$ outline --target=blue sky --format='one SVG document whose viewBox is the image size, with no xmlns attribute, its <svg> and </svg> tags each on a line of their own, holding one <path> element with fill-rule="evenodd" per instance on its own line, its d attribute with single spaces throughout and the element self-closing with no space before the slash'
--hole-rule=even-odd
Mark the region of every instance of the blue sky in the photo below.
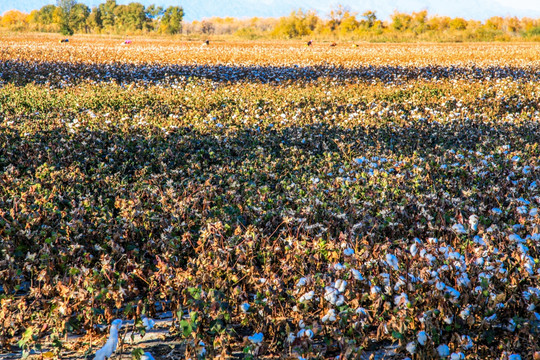
<svg viewBox="0 0 540 360">
<path fill-rule="evenodd" d="M 191 21 L 216 16 L 250 17 L 254 16 L 265 17 L 274 17 L 283 16 L 298 8 L 316 10 L 321 16 L 325 16 L 334 7 L 338 4 L 346 5 L 354 11 L 361 13 L 367 10 L 375 10 L 379 18 L 387 19 L 394 10 L 406 12 L 419 11 L 425 9 L 431 14 L 445 15 L 454 17 L 458 16 L 468 19 L 484 20 L 489 17 L 496 15 L 540 18 L 540 0 L 294 0 L 231 0 L 227 1 L 205 0 L 116 0 L 120 4 L 135 1 L 148 5 L 153 3 L 161 6 L 176 5 L 184 6 L 186 15 L 184 20 Z M 0 14 L 13 8 L 29 12 L 44 5 L 57 2 L 55 0 L 0 0 Z M 106 0 L 78 0 L 92 7 Z"/>
</svg>

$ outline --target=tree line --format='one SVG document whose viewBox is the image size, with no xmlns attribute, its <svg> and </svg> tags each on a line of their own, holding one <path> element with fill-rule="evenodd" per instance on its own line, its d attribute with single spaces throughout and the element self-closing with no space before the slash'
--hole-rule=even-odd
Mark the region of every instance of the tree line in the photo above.
<svg viewBox="0 0 540 360">
<path fill-rule="evenodd" d="M 274 38 L 279 39 L 299 39 L 303 38 L 384 41 L 417 40 L 440 41 L 467 41 L 527 39 L 540 40 L 540 19 L 509 17 L 492 17 L 483 22 L 443 16 L 430 16 L 426 10 L 408 14 L 395 11 L 387 21 L 379 20 L 375 12 L 369 11 L 359 14 L 341 5 L 334 7 L 327 16 L 321 17 L 316 12 L 299 10 L 280 18 L 256 18 L 248 19 L 224 18 L 213 18 L 185 23 L 183 22 L 184 12 L 182 7 L 176 6 L 163 7 L 152 5 L 146 7 L 140 3 L 134 2 L 124 5 L 117 4 L 115 0 L 108 0 L 91 9 L 75 0 L 57 0 L 56 5 L 47 5 L 28 14 L 15 10 L 8 11 L 0 19 L 0 26 L 17 31 L 35 31 L 58 32 L 65 34 L 81 33 L 136 34 L 151 33 L 197 35 L 224 35 L 252 39 Z"/>
<path fill-rule="evenodd" d="M 181 32 L 184 12 L 181 6 L 170 6 L 166 8 L 159 6 L 151 5 L 147 7 L 137 2 L 133 2 L 126 5 L 117 4 L 115 0 L 108 0 L 91 9 L 87 6 L 74 0 L 57 0 L 56 5 L 45 5 L 40 10 L 35 10 L 28 14 L 15 10 L 7 11 L 0 19 L 0 25 L 11 30 L 21 31 L 59 32 L 65 35 L 71 35 L 75 33 L 115 33 L 119 34 L 156 32 L 166 34 L 176 34 Z"/>
</svg>

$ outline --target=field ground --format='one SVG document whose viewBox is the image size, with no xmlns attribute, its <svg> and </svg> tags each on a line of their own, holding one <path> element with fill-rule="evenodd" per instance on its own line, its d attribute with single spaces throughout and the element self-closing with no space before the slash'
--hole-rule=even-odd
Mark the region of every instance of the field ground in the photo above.
<svg viewBox="0 0 540 360">
<path fill-rule="evenodd" d="M 117 358 L 130 358 L 130 352 L 145 346 L 158 359 L 185 356 L 264 358 L 366 358 L 376 351 L 401 359 L 461 358 L 540 359 L 540 221 L 538 210 L 540 203 L 540 43 L 376 44 L 305 45 L 299 42 L 212 42 L 206 47 L 197 42 L 134 38 L 131 45 L 122 45 L 122 38 L 75 36 L 63 44 L 56 35 L 0 35 L 0 44 L 0 358 L 29 353 L 38 358 L 88 356 L 104 343 L 108 324 L 115 318 L 136 322 L 123 329 L 144 335 L 141 314 L 156 318 L 168 313 L 170 318 L 133 345 L 128 338 Z"/>
</svg>

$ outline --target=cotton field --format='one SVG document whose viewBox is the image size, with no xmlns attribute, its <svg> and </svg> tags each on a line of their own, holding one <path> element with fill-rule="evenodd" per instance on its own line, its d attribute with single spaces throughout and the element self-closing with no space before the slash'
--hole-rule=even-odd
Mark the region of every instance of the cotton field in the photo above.
<svg viewBox="0 0 540 360">
<path fill-rule="evenodd" d="M 0 355 L 64 358 L 68 352 L 91 358 L 111 354 L 112 358 L 167 358 L 166 354 L 134 346 L 127 333 L 144 337 L 154 327 L 153 318 L 171 317 L 161 342 L 174 341 L 185 358 L 228 358 L 352 359 L 391 347 L 390 359 L 540 359 L 540 333 L 540 44 L 361 44 L 357 47 L 289 42 L 200 43 L 136 38 L 127 46 L 115 38 L 80 36 L 63 45 L 52 35 L 2 37 L 0 61 Z"/>
</svg>

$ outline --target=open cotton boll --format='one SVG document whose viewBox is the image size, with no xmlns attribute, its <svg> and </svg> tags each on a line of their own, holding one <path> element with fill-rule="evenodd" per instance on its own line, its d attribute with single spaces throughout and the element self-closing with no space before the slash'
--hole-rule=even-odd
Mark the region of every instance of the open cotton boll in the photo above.
<svg viewBox="0 0 540 360">
<path fill-rule="evenodd" d="M 105 358 L 109 358 L 113 354 L 117 347 L 118 341 L 118 332 L 122 324 L 122 319 L 116 319 L 111 323 L 110 334 L 108 339 L 106 343 L 102 348 L 97 351 L 95 355 L 94 360 L 105 360 Z"/>
<path fill-rule="evenodd" d="M 449 356 L 450 354 L 450 350 L 447 344 L 442 344 L 437 347 L 437 351 L 439 355 L 439 357 L 445 358 Z"/>
<path fill-rule="evenodd" d="M 241 306 L 241 308 L 242 312 L 247 313 L 249 311 L 250 307 L 251 306 L 247 303 L 243 303 Z"/>
<path fill-rule="evenodd" d="M 340 293 L 345 291 L 347 284 L 347 282 L 343 280 L 339 279 L 335 281 L 335 287 Z"/>
<path fill-rule="evenodd" d="M 146 352 L 141 356 L 141 360 L 155 360 L 153 356 L 148 352 Z"/>
<path fill-rule="evenodd" d="M 424 331 L 420 331 L 417 336 L 418 343 L 423 346 L 426 344 L 428 337 L 427 338 L 427 333 Z"/>
<path fill-rule="evenodd" d="M 364 280 L 363 276 L 361 274 L 358 270 L 354 269 L 351 269 L 351 274 L 352 274 L 354 279 L 360 281 Z"/>
<path fill-rule="evenodd" d="M 311 300 L 314 296 L 314 291 L 309 291 L 300 297 L 299 302 L 302 303 Z"/>
<path fill-rule="evenodd" d="M 399 269 L 399 265 L 398 260 L 396 256 L 392 254 L 386 254 L 385 260 L 386 258 L 386 263 L 395 270 L 397 271 Z"/>
<path fill-rule="evenodd" d="M 460 234 L 465 234 L 468 232 L 462 224 L 454 224 L 452 227 L 452 229 L 455 233 Z"/>
<path fill-rule="evenodd" d="M 350 256 L 354 255 L 354 250 L 350 248 L 345 248 L 343 252 L 345 256 Z"/>
<path fill-rule="evenodd" d="M 321 321 L 324 323 L 328 322 L 332 322 L 336 320 L 336 316 L 335 311 L 334 309 L 329 309 L 325 315 L 323 317 Z"/>
<path fill-rule="evenodd" d="M 149 318 L 144 315 L 141 315 L 142 322 L 144 326 L 147 331 L 152 329 L 154 327 L 155 323 L 155 321 L 154 320 Z"/>
<path fill-rule="evenodd" d="M 256 333 L 249 337 L 248 336 L 248 340 L 254 344 L 258 344 L 262 343 L 264 337 L 263 333 Z"/>
<path fill-rule="evenodd" d="M 477 215 L 474 214 L 469 217 L 469 223 L 470 227 L 473 231 L 477 231 L 478 227 L 479 219 Z"/>
<path fill-rule="evenodd" d="M 409 342 L 406 346 L 406 350 L 411 354 L 415 354 L 416 352 L 416 343 L 414 342 Z"/>
</svg>

